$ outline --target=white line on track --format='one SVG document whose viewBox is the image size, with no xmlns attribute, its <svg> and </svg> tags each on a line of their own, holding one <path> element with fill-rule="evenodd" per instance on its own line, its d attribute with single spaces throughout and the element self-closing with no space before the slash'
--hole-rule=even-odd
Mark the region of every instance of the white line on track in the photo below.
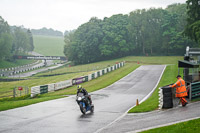
<svg viewBox="0 0 200 133">
<path fill-rule="evenodd" d="M 95 132 L 93 133 L 99 133 L 103 130 L 111 125 L 121 119 L 127 114 L 130 109 L 136 106 L 135 104 L 134 106 L 130 108 L 123 114 L 117 118 L 112 122 L 105 126 L 99 129 Z M 166 65 L 165 65 L 163 70 L 155 86 L 151 92 L 145 97 L 142 99 L 140 103 L 144 102 L 147 98 L 149 98 L 154 91 L 157 87 L 157 86 L 159 83 L 163 74 L 165 69 L 166 69 Z M 128 77 L 131 73 L 127 75 Z"/>
</svg>

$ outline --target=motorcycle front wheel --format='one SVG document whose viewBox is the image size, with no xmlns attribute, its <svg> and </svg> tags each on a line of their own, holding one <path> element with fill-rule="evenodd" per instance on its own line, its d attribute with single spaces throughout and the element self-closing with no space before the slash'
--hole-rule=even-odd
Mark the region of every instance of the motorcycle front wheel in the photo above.
<svg viewBox="0 0 200 133">
<path fill-rule="evenodd" d="M 91 111 L 92 114 L 94 111 L 94 105 L 92 105 L 91 108 L 90 112 Z"/>
<path fill-rule="evenodd" d="M 86 113 L 86 108 L 82 106 L 84 105 L 80 104 L 79 104 L 81 112 L 84 114 Z"/>
</svg>

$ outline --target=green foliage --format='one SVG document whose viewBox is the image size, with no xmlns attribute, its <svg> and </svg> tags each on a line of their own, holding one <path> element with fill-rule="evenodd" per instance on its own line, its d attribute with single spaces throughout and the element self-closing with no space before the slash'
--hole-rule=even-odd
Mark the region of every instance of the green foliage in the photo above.
<svg viewBox="0 0 200 133">
<path fill-rule="evenodd" d="M 199 45 L 200 43 L 200 20 L 198 21 L 197 21 L 192 24 L 187 28 L 190 29 L 190 34 L 189 34 L 191 38 L 195 40 Z"/>
<path fill-rule="evenodd" d="M 14 54 L 19 55 L 17 54 L 26 53 L 24 52 L 29 51 L 30 47 L 30 43 L 28 35 L 23 30 L 21 27 L 16 27 L 14 30 L 14 38 L 13 49 L 12 49 Z"/>
<path fill-rule="evenodd" d="M 8 59 L 11 55 L 10 50 L 11 52 L 12 44 L 12 38 L 10 34 L 8 33 L 2 33 L 0 36 L 0 61 L 6 59 Z"/>
<path fill-rule="evenodd" d="M 10 27 L 6 21 L 0 16 L 0 60 L 1 62 L 7 60 L 11 61 L 12 59 L 12 55 L 15 54 L 24 54 L 29 51 L 33 51 L 34 48 L 33 43 L 32 35 L 29 29 L 26 33 L 26 29 L 21 28 L 23 27 L 18 27 L 14 26 Z"/>
<path fill-rule="evenodd" d="M 52 28 L 48 29 L 45 27 L 41 28 L 43 29 L 31 29 L 31 33 L 32 31 L 33 35 L 37 35 L 50 36 L 56 36 L 63 37 L 63 33 L 59 31 L 51 29 Z"/>
<path fill-rule="evenodd" d="M 31 32 L 28 28 L 27 33 L 30 45 L 29 47 L 29 51 L 33 51 L 34 49 L 33 37 Z"/>
<path fill-rule="evenodd" d="M 188 0 L 186 1 L 187 5 L 187 10 L 188 8 L 187 13 L 188 17 L 187 18 L 187 24 L 184 31 L 184 34 L 190 38 L 194 40 L 199 44 L 200 44 L 200 27 L 199 29 L 200 25 L 200 1 L 198 0 Z"/>
<path fill-rule="evenodd" d="M 158 8 L 158 9 L 153 8 L 149 9 L 136 10 L 132 12 L 128 15 L 121 15 L 123 14 L 114 15 L 108 18 L 101 20 L 97 18 L 93 18 L 88 22 L 82 25 L 74 32 L 65 36 L 65 41 L 64 52 L 68 59 L 75 62 L 76 64 L 80 64 L 98 61 L 103 60 L 112 59 L 129 55 L 184 55 L 186 46 L 196 47 L 196 43 L 181 35 L 186 24 L 186 4 L 174 4 L 170 5 L 165 9 Z M 193 29 L 197 30 L 198 24 L 196 24 Z M 199 37 L 199 32 L 196 33 L 195 36 Z"/>
<path fill-rule="evenodd" d="M 10 31 L 10 29 L 8 23 L 4 21 L 4 20 L 0 15 L 0 61 L 3 60 L 7 59 L 11 56 L 10 52 L 12 47 L 12 37 Z"/>
</svg>

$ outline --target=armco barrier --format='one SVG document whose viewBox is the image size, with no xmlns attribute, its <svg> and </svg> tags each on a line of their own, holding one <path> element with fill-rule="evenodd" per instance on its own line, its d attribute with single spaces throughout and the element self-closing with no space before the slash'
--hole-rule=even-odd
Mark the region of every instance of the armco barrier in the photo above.
<svg viewBox="0 0 200 133">
<path fill-rule="evenodd" d="M 124 66 L 124 62 L 120 62 L 122 63 L 115 64 L 115 65 L 98 71 L 94 73 L 90 74 L 89 75 L 77 78 L 59 82 L 58 83 L 54 83 L 46 85 L 32 87 L 31 90 L 31 97 L 33 97 L 37 95 L 37 94 L 41 94 L 50 92 L 65 88 L 69 87 L 73 85 L 80 84 L 80 83 L 89 81 L 107 73 L 117 69 L 123 66 Z"/>
<path fill-rule="evenodd" d="M 198 98 L 200 98 L 200 82 L 194 82 L 196 83 L 191 83 L 190 86 L 189 96 L 190 100 Z"/>
</svg>

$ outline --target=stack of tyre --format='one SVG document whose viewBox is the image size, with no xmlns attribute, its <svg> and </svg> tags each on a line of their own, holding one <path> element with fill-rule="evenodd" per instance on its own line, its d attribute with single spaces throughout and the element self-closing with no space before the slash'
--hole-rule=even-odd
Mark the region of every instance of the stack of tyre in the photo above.
<svg viewBox="0 0 200 133">
<path fill-rule="evenodd" d="M 172 108 L 173 106 L 173 100 L 172 95 L 173 97 L 172 92 L 172 88 L 168 86 L 163 86 L 165 87 L 158 88 L 160 89 L 159 92 L 159 108 L 162 109 Z"/>
</svg>

